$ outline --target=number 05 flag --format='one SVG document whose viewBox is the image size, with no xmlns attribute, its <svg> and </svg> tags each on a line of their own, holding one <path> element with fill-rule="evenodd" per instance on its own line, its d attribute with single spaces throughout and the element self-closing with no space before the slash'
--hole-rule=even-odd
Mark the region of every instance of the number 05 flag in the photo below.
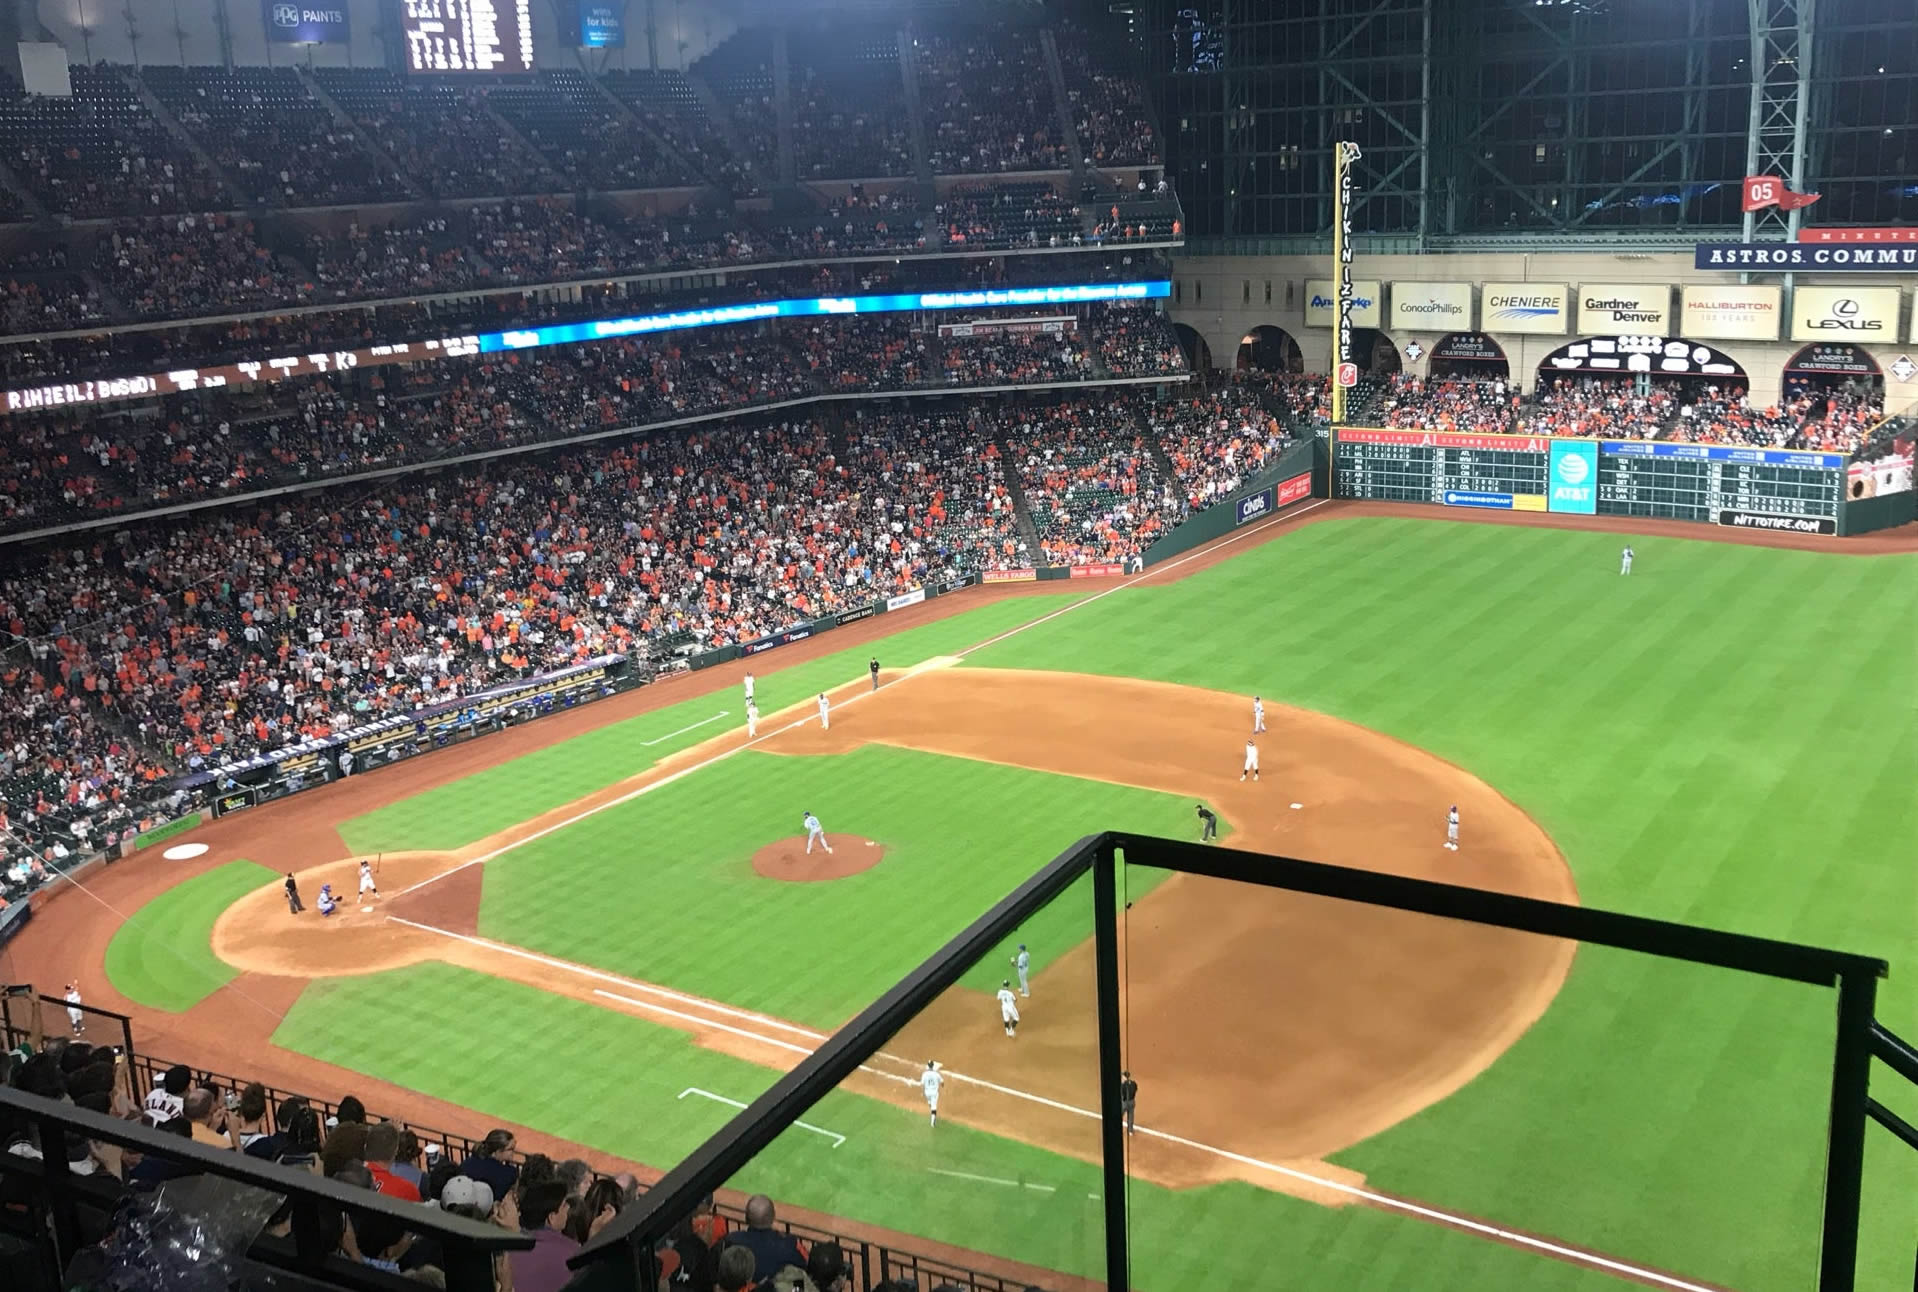
<svg viewBox="0 0 1918 1292">
<path fill-rule="evenodd" d="M 1750 212 L 1775 205 L 1787 211 L 1806 207 L 1821 199 L 1821 194 L 1813 193 L 1802 194 L 1793 192 L 1778 178 L 1766 176 L 1749 176 L 1743 180 L 1743 211 Z"/>
</svg>

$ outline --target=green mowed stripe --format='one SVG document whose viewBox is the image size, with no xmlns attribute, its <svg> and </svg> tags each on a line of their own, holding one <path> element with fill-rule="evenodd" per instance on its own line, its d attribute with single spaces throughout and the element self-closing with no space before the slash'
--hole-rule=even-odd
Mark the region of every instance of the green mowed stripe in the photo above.
<svg viewBox="0 0 1918 1292">
<path fill-rule="evenodd" d="M 445 850 L 457 849 L 635 775 L 665 757 L 744 724 L 742 696 L 738 689 L 694 698 L 583 734 L 351 819 L 338 827 L 350 851 L 369 852 L 410 849 Z M 756 696 L 762 716 L 804 701 L 824 690 L 864 678 L 874 655 L 888 668 L 908 667 L 976 644 L 1057 609 L 1083 594 L 1072 593 L 1004 600 L 791 667 L 756 675 Z"/>
<path fill-rule="evenodd" d="M 1191 836 L 1193 803 L 1183 796 L 908 750 L 870 745 L 843 755 L 796 758 L 749 751 L 514 850 L 487 865 L 480 928 L 489 937 L 829 1029 L 849 1018 L 1055 855 L 1086 834 L 1104 828 Z M 814 811 L 839 848 L 864 847 L 846 836 L 863 836 L 886 845 L 886 858 L 872 870 L 824 883 L 792 884 L 757 876 L 749 859 L 763 845 L 799 835 L 803 812 Z M 1092 934 L 1091 896 L 1087 887 L 1063 895 L 967 974 L 965 985 L 991 990 L 1007 975 L 1014 943 L 1028 943 L 1036 971 Z M 1138 867 L 1128 879 L 1136 898 L 1159 874 Z"/>
<path fill-rule="evenodd" d="M 105 970 L 115 990 L 144 1007 L 178 1012 L 188 1009 L 236 977 L 238 972 L 214 955 L 209 939 L 218 916 L 237 899 L 277 878 L 277 872 L 249 861 L 232 861 L 187 880 L 146 902 L 114 934 L 105 953 Z"/>
<path fill-rule="evenodd" d="M 275 1032 L 274 1043 L 323 1061 L 387 1079 L 480 1112 L 648 1164 L 676 1162 L 727 1123 L 736 1110 L 688 1090 L 749 1102 L 777 1077 L 772 1070 L 699 1048 L 681 1033 L 626 1015 L 446 965 L 431 965 L 314 983 Z M 922 1115 L 858 1094 L 834 1092 L 805 1114 L 804 1121 L 847 1138 L 841 1143 L 794 1127 L 731 1181 L 732 1186 L 798 1206 L 1072 1274 L 1098 1276 L 1103 1265 L 1101 1177 L 1097 1167 L 953 1122 L 966 1088 L 954 1083 L 944 1097 L 949 1119 L 933 1130 Z M 1286 1287 L 1379 1292 L 1413 1286 L 1432 1292 L 1479 1292 L 1488 1287 L 1598 1292 L 1619 1286 L 1605 1277 L 1435 1226 L 1362 1208 L 1331 1210 L 1241 1183 L 1175 1192 L 1135 1181 L 1129 1191 L 1134 1266 L 1166 1275 L 1203 1266 L 1208 1286 L 1265 1287 L 1283 1269 Z M 502 1061 L 502 1037 L 518 1058 Z"/>
<path fill-rule="evenodd" d="M 1918 559 L 1847 557 L 1668 539 L 1635 540 L 1637 572 L 1617 575 L 1618 536 L 1390 519 L 1317 523 L 1174 585 L 1131 589 L 967 657 L 968 667 L 1068 668 L 1256 693 L 1358 722 L 1431 750 L 1485 778 L 1538 818 L 1568 855 L 1586 904 L 1865 952 L 1908 967 L 1918 956 L 1918 869 L 1910 863 L 1918 826 L 1918 708 L 1908 684 L 1918 625 Z M 1484 1076 L 1409 1122 L 1339 1157 L 1386 1187 L 1744 1288 L 1803 1287 L 1815 1260 L 1819 1115 L 1829 1077 L 1830 997 L 1781 995 L 1760 982 L 1585 951 L 1546 1018 Z M 1910 1278 L 1907 1200 L 1918 1195 L 1918 1159 L 1873 1146 L 1863 1287 Z M 1883 984 L 1879 1014 L 1895 1027 L 1918 1020 L 1918 990 L 1907 972 Z"/>
</svg>

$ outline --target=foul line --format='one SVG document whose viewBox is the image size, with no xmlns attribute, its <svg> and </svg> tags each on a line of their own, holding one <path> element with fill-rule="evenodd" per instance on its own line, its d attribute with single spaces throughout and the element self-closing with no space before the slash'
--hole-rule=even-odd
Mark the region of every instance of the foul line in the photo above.
<svg viewBox="0 0 1918 1292">
<path fill-rule="evenodd" d="M 608 800 L 400 890 L 394 897 L 404 896 L 472 866 L 484 864 L 529 843 L 569 827 L 609 809 L 620 806 L 726 760 L 744 750 L 815 721 L 813 716 L 806 716 Z M 1183 556 L 1155 566 L 1116 585 L 1013 628 L 956 653 L 958 659 L 1094 603 L 1162 573 L 1237 542 L 1281 522 L 1292 520 L 1331 500 L 1321 498 L 1308 505 L 1277 513 L 1267 520 L 1235 532 Z M 881 693 L 919 674 L 910 670 L 882 684 L 878 691 L 861 691 L 832 705 L 836 710 Z"/>
<path fill-rule="evenodd" d="M 689 1095 L 695 1095 L 739 1109 L 745 1109 L 748 1105 L 743 1102 L 697 1088 L 687 1088 L 676 1097 L 681 1101 Z M 795 1120 L 792 1125 L 835 1140 L 832 1147 L 836 1149 L 846 1142 L 847 1136 L 801 1121 Z"/>
<path fill-rule="evenodd" d="M 1019 1188 L 1051 1194 L 1057 1192 L 1057 1188 L 1053 1186 L 1013 1180 L 933 1167 L 926 1167 L 927 1172 L 947 1177 L 1014 1188 Z"/>
<path fill-rule="evenodd" d="M 1683 1292 L 1721 1292 L 1723 1290 L 1364 1187 L 1322 1177 L 1300 1169 L 1266 1161 L 1140 1124 L 1135 1133 L 1377 1206 L 1552 1256 L 1566 1261 Z M 390 916 L 395 923 L 576 974 L 821 1042 L 828 1039 L 826 1034 L 791 1023 L 490 940 Z M 596 988 L 594 995 L 808 1057 L 818 1048 L 784 1040 L 686 1011 Z M 947 1069 L 949 1079 L 1077 1117 L 1102 1120 L 1099 1112 Z M 915 1080 L 862 1065 L 858 1071 L 915 1086 Z M 748 1105 L 708 1095 L 743 1109 Z M 880 1051 L 875 1057 L 906 1061 Z M 967 1177 L 1000 1182 L 990 1177 Z"/>
<path fill-rule="evenodd" d="M 729 711 L 722 710 L 716 715 L 691 724 L 652 740 L 640 742 L 640 745 L 649 747 L 708 725 L 729 715 Z"/>
</svg>

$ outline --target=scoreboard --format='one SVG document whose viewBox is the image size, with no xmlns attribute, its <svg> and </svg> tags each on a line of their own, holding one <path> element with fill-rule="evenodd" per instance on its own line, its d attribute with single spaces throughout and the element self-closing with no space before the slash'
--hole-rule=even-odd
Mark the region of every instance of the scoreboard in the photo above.
<svg viewBox="0 0 1918 1292">
<path fill-rule="evenodd" d="M 1574 440 L 1535 436 L 1341 428 L 1335 432 L 1333 494 L 1341 498 L 1425 502 L 1452 506 L 1669 518 L 1749 528 L 1835 535 L 1846 482 L 1845 457 L 1839 454 L 1655 441 Z"/>
<path fill-rule="evenodd" d="M 417 73 L 521 73 L 533 69 L 534 51 L 531 12 L 532 0 L 401 0 L 403 34 L 407 51 L 407 70 Z"/>
</svg>

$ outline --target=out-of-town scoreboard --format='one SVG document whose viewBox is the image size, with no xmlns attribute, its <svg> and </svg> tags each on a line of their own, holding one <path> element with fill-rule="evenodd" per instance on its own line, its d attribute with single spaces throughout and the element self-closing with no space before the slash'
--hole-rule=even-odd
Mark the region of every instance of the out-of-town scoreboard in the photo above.
<svg viewBox="0 0 1918 1292">
<path fill-rule="evenodd" d="M 1840 454 L 1656 441 L 1623 441 L 1342 427 L 1335 432 L 1333 494 L 1340 498 L 1419 502 L 1459 507 L 1656 517 L 1752 528 L 1835 534 L 1846 481 L 1845 458 Z"/>
</svg>

